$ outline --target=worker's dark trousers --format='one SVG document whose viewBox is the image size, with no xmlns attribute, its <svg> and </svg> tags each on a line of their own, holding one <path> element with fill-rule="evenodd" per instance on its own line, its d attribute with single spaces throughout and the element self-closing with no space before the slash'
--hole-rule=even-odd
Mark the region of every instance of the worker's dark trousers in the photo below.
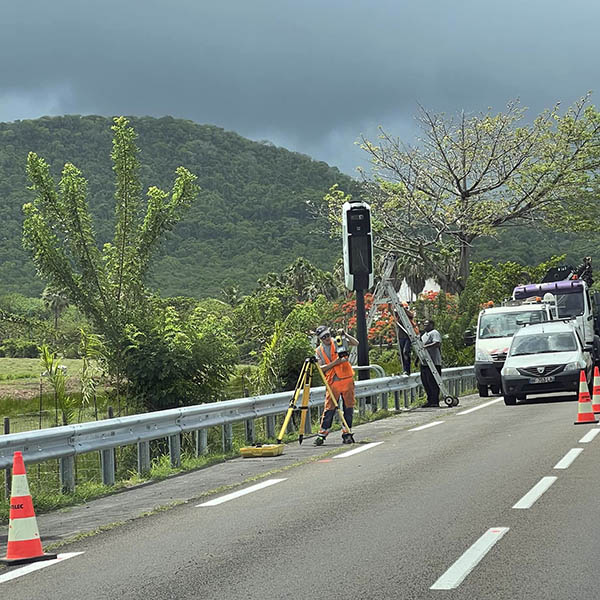
<svg viewBox="0 0 600 600">
<path fill-rule="evenodd" d="M 427 395 L 427 404 L 439 405 L 439 395 L 440 389 L 431 371 L 428 366 L 421 364 L 421 379 Z M 442 369 L 442 365 L 434 365 L 437 371 L 441 376 Z"/>
<path fill-rule="evenodd" d="M 325 411 L 322 416 L 320 428 L 320 433 L 323 433 L 327 434 L 331 428 L 336 409 L 331 409 Z M 354 407 L 347 407 L 343 406 L 343 414 L 347 424 L 350 429 L 352 428 L 353 419 Z"/>
<path fill-rule="evenodd" d="M 403 367 L 404 373 L 411 374 L 411 340 L 408 338 L 398 338 L 398 344 L 400 351 L 400 357 Z"/>
</svg>

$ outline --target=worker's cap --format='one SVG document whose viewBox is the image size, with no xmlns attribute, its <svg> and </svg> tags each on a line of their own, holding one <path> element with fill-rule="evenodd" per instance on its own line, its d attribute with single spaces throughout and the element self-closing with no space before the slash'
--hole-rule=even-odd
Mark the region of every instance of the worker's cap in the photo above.
<svg viewBox="0 0 600 600">
<path fill-rule="evenodd" d="M 330 336 L 330 331 L 328 327 L 323 325 L 318 327 L 317 328 L 315 332 L 318 338 L 322 338 L 327 335 L 329 334 Z"/>
</svg>

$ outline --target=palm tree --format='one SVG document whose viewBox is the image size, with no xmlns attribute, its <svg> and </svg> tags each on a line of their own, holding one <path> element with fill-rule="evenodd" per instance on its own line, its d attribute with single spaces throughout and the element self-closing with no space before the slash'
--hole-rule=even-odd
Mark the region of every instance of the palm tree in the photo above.
<svg viewBox="0 0 600 600">
<path fill-rule="evenodd" d="M 61 315 L 69 305 L 69 301 L 66 293 L 62 290 L 57 290 L 48 285 L 44 290 L 41 297 L 44 304 L 52 313 L 54 318 L 54 327 L 56 331 L 58 327 L 58 321 Z"/>
</svg>

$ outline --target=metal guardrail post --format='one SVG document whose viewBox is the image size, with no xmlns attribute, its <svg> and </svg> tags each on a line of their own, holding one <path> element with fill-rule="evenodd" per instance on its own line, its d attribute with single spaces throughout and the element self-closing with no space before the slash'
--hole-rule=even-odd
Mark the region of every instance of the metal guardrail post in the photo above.
<svg viewBox="0 0 600 600">
<path fill-rule="evenodd" d="M 137 443 L 137 470 L 139 475 L 144 475 L 150 472 L 151 468 L 150 455 L 150 445 L 148 441 L 143 441 Z"/>
<path fill-rule="evenodd" d="M 310 406 L 308 407 L 307 408 L 307 416 L 306 414 L 304 433 L 306 435 L 310 435 L 312 432 L 312 427 L 311 410 Z"/>
<path fill-rule="evenodd" d="M 396 390 L 394 392 L 394 407 L 396 411 L 399 411 L 400 409 L 400 403 L 399 392 L 400 391 Z"/>
<path fill-rule="evenodd" d="M 233 447 L 233 428 L 231 423 L 228 423 L 222 426 L 222 443 L 223 450 L 226 454 L 231 451 Z"/>
<path fill-rule="evenodd" d="M 250 444 L 254 444 L 256 439 L 255 434 L 255 424 L 253 419 L 249 419 L 245 421 L 246 442 Z"/>
<path fill-rule="evenodd" d="M 169 448 L 170 462 L 172 467 L 179 467 L 181 464 L 181 440 L 180 435 L 178 432 L 177 434 L 169 436 L 168 440 L 169 442 Z"/>
<path fill-rule="evenodd" d="M 109 486 L 114 485 L 115 481 L 115 462 L 114 458 L 115 454 L 115 448 L 110 449 L 102 450 L 100 454 L 101 459 L 102 483 Z"/>
<path fill-rule="evenodd" d="M 410 401 L 409 390 L 404 389 L 406 390 L 403 390 L 403 398 L 404 408 L 409 408 L 410 404 Z"/>
<path fill-rule="evenodd" d="M 12 471 L 10 467 L 5 468 L 5 497 L 7 501 L 10 499 L 11 493 L 11 475 Z M 10 434 L 10 421 L 9 417 L 4 417 L 3 422 L 3 431 L 5 435 Z"/>
<path fill-rule="evenodd" d="M 75 480 L 75 456 L 67 456 L 59 459 L 59 476 L 62 493 L 70 493 L 74 491 L 76 483 Z"/>
<path fill-rule="evenodd" d="M 269 438 L 275 438 L 275 417 L 272 415 L 270 415 L 266 417 L 266 437 Z"/>
<path fill-rule="evenodd" d="M 105 485 L 114 485 L 115 481 L 116 457 L 115 459 L 116 448 L 111 448 L 100 451 L 102 478 L 102 483 Z M 114 419 L 114 410 L 112 406 L 109 406 L 107 410 L 108 414 L 108 419 Z"/>
<path fill-rule="evenodd" d="M 196 456 L 202 456 L 208 454 L 208 448 L 207 429 L 201 429 L 196 431 Z"/>
</svg>

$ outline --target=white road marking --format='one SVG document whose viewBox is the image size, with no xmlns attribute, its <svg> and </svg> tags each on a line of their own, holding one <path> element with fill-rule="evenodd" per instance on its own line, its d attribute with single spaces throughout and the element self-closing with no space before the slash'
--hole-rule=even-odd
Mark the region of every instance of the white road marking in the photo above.
<svg viewBox="0 0 600 600">
<path fill-rule="evenodd" d="M 418 431 L 433 427 L 441 424 L 445 422 L 443 421 L 437 421 L 430 423 L 417 427 L 411 429 L 408 431 Z"/>
<path fill-rule="evenodd" d="M 497 542 L 509 531 L 509 527 L 496 527 L 490 529 L 485 533 L 429 588 L 435 590 L 447 590 L 456 588 L 467 576 Z"/>
<path fill-rule="evenodd" d="M 270 479 L 241 490 L 239 490 L 212 500 L 195 506 L 197 507 L 202 507 L 215 506 L 220 504 L 237 498 L 286 480 L 286 478 L 281 479 Z"/>
<path fill-rule="evenodd" d="M 460 415 L 465 415 L 475 411 L 489 406 L 499 402 L 503 400 L 503 398 L 500 398 L 493 400 L 469 409 L 467 410 L 456 413 L 458 417 Z"/>
<path fill-rule="evenodd" d="M 596 428 L 591 430 L 587 433 L 580 439 L 578 443 L 588 443 L 592 441 L 600 432 L 600 428 Z"/>
<path fill-rule="evenodd" d="M 549 476 L 543 478 L 511 508 L 515 509 L 529 509 L 558 478 L 554 476 Z"/>
<path fill-rule="evenodd" d="M 554 469 L 567 469 L 577 457 L 584 450 L 581 448 L 575 448 L 568 451 L 566 455 L 554 466 Z"/>
<path fill-rule="evenodd" d="M 6 582 L 41 569 L 58 563 L 70 558 L 83 554 L 83 552 L 75 552 L 69 553 L 58 554 L 56 559 L 49 560 L 30 563 L 22 567 L 10 571 L 0 576 L 0 583 Z"/>
<path fill-rule="evenodd" d="M 349 451 L 334 456 L 334 458 L 344 458 L 364 451 L 371 448 L 379 445 L 384 442 L 372 442 L 355 448 Z"/>
</svg>

